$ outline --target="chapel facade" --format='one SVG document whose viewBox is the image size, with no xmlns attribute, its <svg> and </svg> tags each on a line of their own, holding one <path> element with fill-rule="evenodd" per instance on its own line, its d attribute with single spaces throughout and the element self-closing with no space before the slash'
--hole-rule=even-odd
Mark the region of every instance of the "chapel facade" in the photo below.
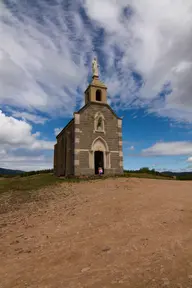
<svg viewBox="0 0 192 288">
<path fill-rule="evenodd" d="M 93 74 L 91 83 L 88 86 L 84 93 L 85 101 L 85 105 L 78 111 L 74 113 L 74 117 L 63 129 L 56 137 L 57 142 L 54 147 L 54 172 L 56 176 L 67 176 L 72 175 L 76 176 L 85 175 L 91 175 L 98 174 L 98 168 L 102 166 L 104 175 L 122 174 L 123 172 L 122 132 L 122 118 L 119 118 L 108 104 L 107 101 L 107 88 L 105 84 L 100 81 L 98 73 L 98 66 L 95 58 L 92 63 L 92 70 Z"/>
</svg>

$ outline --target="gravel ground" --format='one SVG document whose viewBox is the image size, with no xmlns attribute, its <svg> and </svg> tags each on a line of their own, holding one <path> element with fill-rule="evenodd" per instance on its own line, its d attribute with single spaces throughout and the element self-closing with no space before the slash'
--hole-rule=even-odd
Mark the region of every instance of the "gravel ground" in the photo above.
<svg viewBox="0 0 192 288">
<path fill-rule="evenodd" d="M 155 287 L 192 288 L 192 182 L 140 179 L 129 179 L 121 178 L 83 183 L 70 184 L 64 183 L 54 188 L 43 189 L 40 193 L 39 201 L 23 205 L 16 211 L 8 212 L 0 215 L 0 288 L 22 288 L 26 287 L 35 288 L 69 288 L 92 287 L 96 288 Z"/>
</svg>

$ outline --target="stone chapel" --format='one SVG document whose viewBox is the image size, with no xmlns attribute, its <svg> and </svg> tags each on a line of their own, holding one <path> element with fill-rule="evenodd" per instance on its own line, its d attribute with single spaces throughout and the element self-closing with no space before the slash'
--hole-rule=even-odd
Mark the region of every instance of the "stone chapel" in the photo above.
<svg viewBox="0 0 192 288">
<path fill-rule="evenodd" d="M 119 118 L 108 104 L 107 101 L 107 88 L 105 84 L 100 81 L 98 73 L 98 67 L 96 58 L 93 59 L 92 66 L 92 80 L 85 91 L 84 95 L 85 99 L 85 105 L 78 111 L 74 113 L 74 117 L 63 129 L 56 137 L 57 141 L 54 147 L 54 172 L 56 176 L 67 176 L 72 175 L 76 176 L 85 175 L 91 175 L 98 174 L 98 168 L 102 166 L 104 175 L 121 174 L 123 173 L 123 163 L 122 140 L 122 118 Z"/>
</svg>

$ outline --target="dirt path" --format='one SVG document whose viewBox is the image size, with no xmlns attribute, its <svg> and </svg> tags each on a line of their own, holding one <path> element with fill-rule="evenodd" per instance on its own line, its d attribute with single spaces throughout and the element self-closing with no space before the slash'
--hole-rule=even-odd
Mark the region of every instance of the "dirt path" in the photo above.
<svg viewBox="0 0 192 288">
<path fill-rule="evenodd" d="M 41 207 L 40 203 L 27 204 L 18 211 L 0 215 L 0 288 L 22 288 L 26 287 L 35 288 L 67 288 L 92 287 L 96 288 L 123 287 L 166 287 L 183 288 L 192 287 L 192 182 L 136 179 L 110 179 L 102 181 L 95 181 L 94 183 L 64 184 L 52 191 L 54 197 Z M 63 195 L 66 191 L 71 194 L 66 199 Z M 46 195 L 49 190 L 44 190 L 41 195 Z"/>
</svg>

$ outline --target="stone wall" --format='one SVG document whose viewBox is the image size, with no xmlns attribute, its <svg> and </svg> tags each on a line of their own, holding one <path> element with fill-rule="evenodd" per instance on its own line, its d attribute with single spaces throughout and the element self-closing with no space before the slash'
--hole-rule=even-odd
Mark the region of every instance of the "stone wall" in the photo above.
<svg viewBox="0 0 192 288">
<path fill-rule="evenodd" d="M 57 143 L 54 150 L 54 166 L 55 174 L 58 176 L 65 176 L 74 174 L 74 164 L 73 166 L 74 160 L 74 123 L 73 121 L 58 135 L 57 139 Z"/>
<path fill-rule="evenodd" d="M 65 137 L 67 141 L 66 150 L 66 168 L 65 175 L 73 175 L 74 173 L 74 122 L 72 122 L 72 124 L 66 129 L 65 133 L 66 137 Z"/>
<path fill-rule="evenodd" d="M 53 167 L 54 171 L 54 174 L 57 175 L 57 144 L 55 144 L 54 147 L 54 163 Z"/>
<path fill-rule="evenodd" d="M 116 174 L 123 173 L 123 165 L 122 142 L 122 120 L 117 118 L 113 113 L 109 107 L 109 106 L 102 103 L 92 103 L 79 113 L 75 113 L 75 142 L 74 146 L 75 150 L 75 158 L 74 165 L 75 163 L 74 171 L 75 175 L 83 174 L 86 175 L 94 174 L 94 169 L 89 167 L 89 161 L 90 157 L 89 152 L 91 149 L 92 144 L 95 139 L 100 136 L 107 142 L 108 148 L 110 152 L 111 163 L 111 167 L 109 169 L 105 169 L 105 174 Z M 104 121 L 105 127 L 104 132 L 100 132 L 94 131 L 94 123 L 95 115 L 98 111 L 102 113 L 104 117 Z"/>
</svg>

